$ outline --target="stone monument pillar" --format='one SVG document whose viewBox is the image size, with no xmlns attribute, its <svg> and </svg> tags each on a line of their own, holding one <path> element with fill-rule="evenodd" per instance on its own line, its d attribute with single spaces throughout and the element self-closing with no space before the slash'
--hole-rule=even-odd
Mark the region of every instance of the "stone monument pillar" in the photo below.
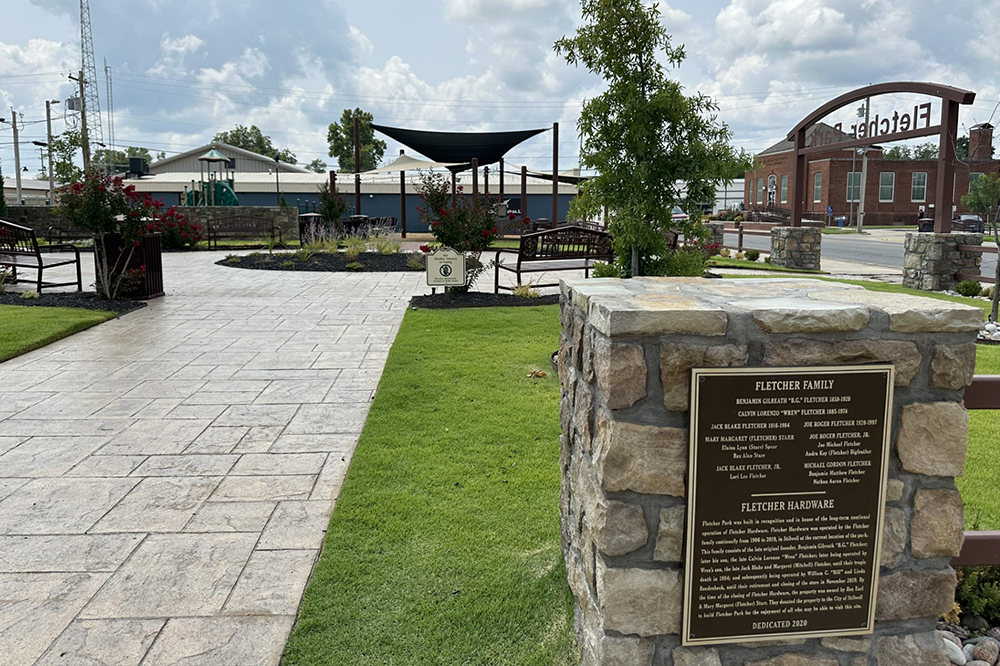
<svg viewBox="0 0 1000 666">
<path fill-rule="evenodd" d="M 821 256 L 821 244 L 822 234 L 820 229 L 811 227 L 773 227 L 771 231 L 771 265 L 800 270 L 820 270 Z"/>
<path fill-rule="evenodd" d="M 905 251 L 904 260 L 903 285 L 910 288 L 934 291 L 952 289 L 956 283 L 955 275 L 959 272 L 972 275 L 980 275 L 982 260 L 982 253 L 958 249 L 960 245 L 982 246 L 983 235 L 974 233 L 907 233 L 904 245 Z"/>
<path fill-rule="evenodd" d="M 961 393 L 972 377 L 975 357 L 974 337 L 983 317 L 979 309 L 925 298 L 882 294 L 847 285 L 795 279 L 712 280 L 677 278 L 569 279 L 562 282 L 559 370 L 562 388 L 561 510 L 562 540 L 569 584 L 575 599 L 577 636 L 586 666 L 806 666 L 944 666 L 949 662 L 934 630 L 937 616 L 951 608 L 956 580 L 948 559 L 960 551 L 963 532 L 962 502 L 953 480 L 963 469 L 968 425 Z M 689 468 L 692 368 L 750 369 L 767 377 L 769 367 L 786 372 L 863 367 L 872 363 L 893 365 L 887 424 L 881 438 L 886 471 L 872 513 L 881 515 L 881 528 L 871 527 L 871 591 L 868 629 L 820 635 L 797 631 L 763 613 L 765 601 L 737 613 L 783 633 L 779 639 L 692 643 L 683 639 L 683 621 L 696 599 L 685 600 L 685 572 L 694 565 L 688 536 Z M 852 438 L 858 422 L 807 422 L 822 437 Z M 789 575 L 795 581 L 814 574 L 829 580 L 843 573 L 829 561 Z M 735 482 L 696 490 L 723 498 L 734 492 Z M 847 474 L 851 461 L 826 463 L 821 475 Z M 852 404 L 824 409 L 831 419 L 852 418 Z M 785 539 L 782 547 L 808 549 L 810 536 Z M 788 391 L 788 399 L 817 401 L 817 392 Z M 764 583 L 762 595 L 778 597 L 779 584 Z M 724 401 L 724 396 L 699 396 L 703 405 Z M 777 413 L 754 407 L 751 420 Z M 738 580 L 736 560 L 723 580 Z M 726 583 L 722 594 L 735 594 L 736 584 Z M 771 469 L 780 459 L 761 454 Z M 844 447 L 831 456 L 855 454 Z"/>
</svg>

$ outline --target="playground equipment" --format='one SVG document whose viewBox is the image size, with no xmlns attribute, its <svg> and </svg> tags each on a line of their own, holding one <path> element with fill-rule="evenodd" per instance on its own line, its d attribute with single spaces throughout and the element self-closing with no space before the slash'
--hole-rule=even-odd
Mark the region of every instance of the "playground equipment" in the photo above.
<svg viewBox="0 0 1000 666">
<path fill-rule="evenodd" d="M 195 180 L 191 181 L 190 190 L 186 185 L 183 197 L 185 206 L 238 206 L 238 198 L 234 190 L 234 180 L 230 167 L 230 159 L 214 148 L 207 153 L 199 157 L 200 167 L 200 184 L 196 185 Z"/>
</svg>

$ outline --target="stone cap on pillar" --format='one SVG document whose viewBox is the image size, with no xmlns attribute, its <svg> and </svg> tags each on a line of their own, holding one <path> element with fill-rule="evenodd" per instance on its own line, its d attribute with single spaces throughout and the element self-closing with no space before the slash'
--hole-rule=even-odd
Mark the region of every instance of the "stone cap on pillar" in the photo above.
<svg viewBox="0 0 1000 666">
<path fill-rule="evenodd" d="M 856 285 L 797 278 L 724 279 L 643 277 L 628 279 L 573 277 L 560 280 L 564 304 L 579 310 L 597 331 L 608 337 L 632 337 L 662 335 L 723 336 L 731 324 L 746 318 L 768 333 L 805 333 L 848 332 L 871 328 L 903 333 L 977 332 L 983 323 L 983 311 L 975 307 L 917 296 L 873 292 Z"/>
</svg>

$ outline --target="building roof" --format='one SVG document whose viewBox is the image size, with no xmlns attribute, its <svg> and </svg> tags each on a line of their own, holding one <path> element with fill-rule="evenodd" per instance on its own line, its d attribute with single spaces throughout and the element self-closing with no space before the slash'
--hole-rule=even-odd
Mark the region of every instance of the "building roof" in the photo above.
<svg viewBox="0 0 1000 666">
<path fill-rule="evenodd" d="M 307 170 L 303 172 L 278 174 L 277 181 L 274 174 L 262 173 L 236 173 L 234 177 L 234 188 L 237 194 L 245 192 L 274 192 L 278 189 L 286 194 L 316 194 L 320 184 L 330 181 L 328 175 L 315 173 Z M 128 180 L 141 192 L 183 192 L 185 187 L 190 189 L 193 181 L 197 186 L 203 175 L 198 172 L 165 172 L 145 175 L 140 179 Z M 361 174 L 362 192 L 366 194 L 399 194 L 399 176 L 398 172 Z M 527 191 L 531 194 L 550 194 L 552 190 L 552 181 L 530 175 L 527 179 Z M 505 196 L 517 196 L 520 192 L 520 173 L 505 170 L 504 186 Z M 337 174 L 336 183 L 337 189 L 341 194 L 354 193 L 354 174 L 350 173 Z M 414 171 L 406 171 L 406 193 L 416 194 L 421 183 L 421 173 Z M 472 172 L 463 172 L 457 175 L 457 181 L 467 192 L 471 192 Z M 498 173 L 490 170 L 490 193 L 496 194 L 499 187 Z M 559 194 L 576 194 L 576 186 L 561 182 L 559 186 Z M 483 190 L 484 182 L 480 172 L 479 187 Z"/>
<path fill-rule="evenodd" d="M 222 142 L 216 141 L 205 145 L 153 162 L 150 166 L 150 173 L 169 171 L 170 165 L 193 156 L 201 157 L 208 151 L 218 151 L 224 158 L 227 151 L 245 158 L 267 163 L 273 167 L 275 160 L 270 157 Z M 283 162 L 277 162 L 279 171 L 290 173 L 313 173 L 303 167 Z"/>
<path fill-rule="evenodd" d="M 820 122 L 810 127 L 806 132 L 806 146 L 812 145 L 812 140 L 817 133 L 832 133 L 833 136 L 837 137 L 836 141 L 845 141 L 853 139 L 853 135 L 847 133 L 836 129 L 828 124 Z M 794 140 L 783 140 L 776 143 L 759 153 L 760 156 L 793 151 L 794 149 Z M 837 150 L 835 142 L 829 146 L 831 150 Z M 844 148 L 844 150 L 851 150 L 851 148 Z"/>
</svg>

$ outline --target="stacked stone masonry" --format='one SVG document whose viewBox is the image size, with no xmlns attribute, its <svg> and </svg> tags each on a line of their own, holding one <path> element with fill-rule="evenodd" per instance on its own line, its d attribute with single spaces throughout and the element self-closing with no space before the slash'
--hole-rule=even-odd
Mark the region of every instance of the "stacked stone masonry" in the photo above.
<svg viewBox="0 0 1000 666">
<path fill-rule="evenodd" d="M 793 269 L 804 270 L 820 270 L 821 256 L 821 242 L 822 234 L 819 228 L 803 227 L 773 227 L 771 231 L 771 261 L 772 265 Z"/>
<path fill-rule="evenodd" d="M 806 280 L 639 278 L 630 280 L 568 279 L 562 283 L 561 314 L 562 331 L 558 359 L 562 391 L 561 508 L 562 540 L 569 584 L 575 598 L 577 632 L 585 666 L 816 666 L 943 666 L 949 662 L 935 630 L 937 616 L 951 608 L 956 580 L 948 561 L 962 545 L 962 504 L 953 477 L 962 473 L 968 420 L 961 401 L 963 388 L 972 375 L 975 357 L 974 339 L 982 318 L 980 309 L 922 298 L 880 294 L 852 286 Z M 826 366 L 890 361 L 896 365 L 889 474 L 874 635 L 681 647 L 690 374 L 691 367 Z"/>
<path fill-rule="evenodd" d="M 956 283 L 955 275 L 960 272 L 971 275 L 979 275 L 981 270 L 982 253 L 957 249 L 959 245 L 969 245 L 982 246 L 983 234 L 965 233 L 908 233 L 905 238 L 904 249 L 903 285 L 910 288 L 934 291 L 952 289 Z"/>
</svg>

